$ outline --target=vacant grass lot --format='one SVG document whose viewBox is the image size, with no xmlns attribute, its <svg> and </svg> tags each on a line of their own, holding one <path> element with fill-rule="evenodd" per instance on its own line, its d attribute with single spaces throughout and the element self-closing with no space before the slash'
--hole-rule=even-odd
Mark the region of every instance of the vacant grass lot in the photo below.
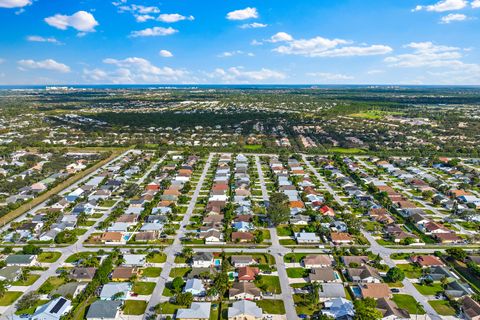
<svg viewBox="0 0 480 320">
<path fill-rule="evenodd" d="M 60 258 L 61 254 L 60 252 L 42 252 L 42 253 L 38 255 L 38 261 L 42 263 L 53 263 L 57 261 Z"/>
<path fill-rule="evenodd" d="M 40 275 L 36 274 L 29 274 L 25 280 L 19 280 L 12 283 L 13 286 L 29 286 L 36 282 L 40 277 Z"/>
<path fill-rule="evenodd" d="M 414 284 L 414 285 L 421 294 L 426 295 L 433 296 L 439 292 L 441 292 L 443 291 L 442 287 L 440 283 L 434 283 L 431 285 L 426 285 Z"/>
<path fill-rule="evenodd" d="M 397 267 L 403 270 L 405 274 L 406 277 L 409 278 L 413 279 L 421 277 L 422 273 L 422 269 L 419 267 L 412 264 L 397 264 Z"/>
<path fill-rule="evenodd" d="M 448 301 L 444 300 L 431 300 L 433 301 L 428 301 L 428 302 L 435 310 L 439 314 L 443 316 L 454 316 L 456 313 L 455 309 L 451 307 Z"/>
<path fill-rule="evenodd" d="M 424 311 L 422 306 L 420 305 L 416 306 L 416 301 L 412 296 L 404 294 L 393 294 L 393 298 L 392 300 L 396 303 L 398 307 L 406 310 L 411 314 L 418 314 L 422 315 L 426 313 Z"/>
<path fill-rule="evenodd" d="M 147 277 L 156 278 L 154 277 L 159 277 L 161 273 L 162 269 L 161 268 L 153 267 L 148 267 L 142 270 L 142 276 Z"/>
<path fill-rule="evenodd" d="M 23 293 L 24 292 L 16 291 L 7 291 L 1 299 L 0 297 L 0 306 L 8 306 L 14 303 Z"/>
<path fill-rule="evenodd" d="M 279 278 L 276 276 L 269 276 L 261 275 L 256 281 L 255 279 L 255 283 L 262 291 L 266 292 L 270 292 L 278 294 L 281 293 L 281 290 Z"/>
<path fill-rule="evenodd" d="M 264 313 L 271 314 L 285 314 L 285 309 L 284 304 L 282 300 L 275 300 L 268 299 L 264 300 L 256 301 L 257 306 L 263 309 Z"/>
<path fill-rule="evenodd" d="M 129 315 L 143 315 L 147 306 L 147 302 L 146 301 L 138 300 L 126 300 L 125 303 L 123 311 L 124 311 L 124 314 Z"/>
<path fill-rule="evenodd" d="M 139 295 L 149 295 L 153 293 L 156 283 L 152 282 L 135 282 L 133 286 L 133 292 Z"/>
</svg>

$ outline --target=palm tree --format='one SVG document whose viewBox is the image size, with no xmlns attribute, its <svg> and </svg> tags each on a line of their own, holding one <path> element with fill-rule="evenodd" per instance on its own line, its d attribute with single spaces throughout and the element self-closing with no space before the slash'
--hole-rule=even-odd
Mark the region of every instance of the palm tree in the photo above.
<svg viewBox="0 0 480 320">
<path fill-rule="evenodd" d="M 4 298 L 3 297 L 7 291 L 8 290 L 7 285 L 7 281 L 0 281 L 0 298 Z"/>
</svg>

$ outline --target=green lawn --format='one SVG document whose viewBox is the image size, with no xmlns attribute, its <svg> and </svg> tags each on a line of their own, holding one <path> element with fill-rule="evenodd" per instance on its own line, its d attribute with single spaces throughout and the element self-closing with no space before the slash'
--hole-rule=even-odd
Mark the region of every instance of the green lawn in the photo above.
<svg viewBox="0 0 480 320">
<path fill-rule="evenodd" d="M 7 291 L 1 299 L 0 297 L 0 306 L 8 306 L 14 303 L 14 302 L 24 293 L 20 291 Z"/>
<path fill-rule="evenodd" d="M 443 291 L 442 287 L 440 283 L 434 283 L 431 285 L 427 285 L 413 284 L 422 295 L 427 295 L 432 296 L 438 293 Z"/>
<path fill-rule="evenodd" d="M 36 274 L 29 274 L 26 280 L 21 281 L 21 280 L 16 281 L 11 284 L 14 286 L 29 286 L 36 282 L 40 277 L 40 275 Z"/>
<path fill-rule="evenodd" d="M 162 308 L 162 313 L 165 314 L 173 314 L 175 313 L 177 309 L 186 308 L 188 308 L 188 306 L 182 306 L 173 304 L 168 302 L 165 302 L 161 304 Z"/>
<path fill-rule="evenodd" d="M 91 256 L 97 256 L 97 253 L 95 252 L 79 252 L 74 254 L 73 254 L 67 258 L 65 262 L 67 263 L 71 263 L 75 262 L 79 260 L 88 258 Z"/>
<path fill-rule="evenodd" d="M 159 277 L 161 273 L 162 269 L 161 268 L 153 267 L 148 267 L 142 270 L 142 276 L 146 277 L 150 277 L 154 278 L 155 277 Z"/>
<path fill-rule="evenodd" d="M 289 226 L 280 226 L 276 228 L 277 234 L 279 237 L 282 236 L 293 236 L 293 233 Z"/>
<path fill-rule="evenodd" d="M 421 277 L 422 273 L 422 269 L 419 267 L 412 264 L 397 264 L 397 267 L 403 270 L 405 274 L 406 277 L 409 278 L 413 279 Z"/>
<path fill-rule="evenodd" d="M 177 277 L 183 277 L 192 270 L 191 269 L 190 267 L 184 267 L 182 268 L 172 268 L 170 273 L 170 277 L 174 278 Z"/>
<path fill-rule="evenodd" d="M 135 282 L 133 286 L 133 292 L 140 295 L 149 295 L 153 293 L 156 283 L 152 282 Z"/>
<path fill-rule="evenodd" d="M 365 151 L 361 149 L 357 148 L 345 148 L 337 147 L 335 148 L 329 148 L 328 151 L 332 153 L 351 154 L 360 154 L 365 153 Z"/>
<path fill-rule="evenodd" d="M 308 270 L 301 267 L 297 267 L 299 268 L 288 268 L 286 269 L 288 277 L 291 278 L 303 278 L 308 276 L 309 272 Z"/>
<path fill-rule="evenodd" d="M 50 277 L 39 287 L 38 291 L 42 294 L 47 294 L 51 292 L 59 287 L 63 284 L 64 284 L 64 280 L 58 277 Z"/>
<path fill-rule="evenodd" d="M 393 294 L 393 298 L 392 300 L 396 303 L 398 307 L 406 310 L 411 314 L 418 314 L 422 315 L 426 313 L 420 305 L 417 310 L 416 306 L 416 302 L 414 298 L 412 296 L 404 294 Z"/>
<path fill-rule="evenodd" d="M 164 263 L 166 260 L 166 255 L 163 253 L 155 253 L 147 258 L 146 261 L 150 263 Z"/>
<path fill-rule="evenodd" d="M 264 300 L 256 301 L 257 306 L 263 309 L 263 312 L 267 314 L 285 314 L 285 309 L 284 305 L 283 300 L 275 300 L 268 299 Z"/>
<path fill-rule="evenodd" d="M 60 252 L 43 252 L 38 255 L 38 261 L 44 263 L 51 263 L 55 262 L 60 258 L 61 254 Z"/>
<path fill-rule="evenodd" d="M 124 309 L 123 310 L 125 315 L 143 315 L 147 306 L 147 302 L 146 301 L 136 300 L 126 300 L 124 305 Z"/>
<path fill-rule="evenodd" d="M 267 292 L 272 292 L 277 294 L 281 293 L 280 281 L 279 280 L 278 276 L 271 276 L 261 275 L 256 281 L 255 279 L 255 283 L 262 291 Z"/>
<path fill-rule="evenodd" d="M 38 300 L 35 304 L 30 307 L 30 308 L 22 310 L 18 310 L 14 313 L 17 315 L 26 314 L 32 315 L 35 311 L 37 307 L 43 305 L 48 302 L 50 301 L 48 300 Z"/>
<path fill-rule="evenodd" d="M 439 314 L 443 316 L 455 316 L 456 312 L 454 308 L 451 307 L 448 301 L 444 300 L 430 300 L 432 301 L 428 301 L 428 302 L 435 310 Z"/>
<path fill-rule="evenodd" d="M 302 314 L 311 315 L 319 311 L 319 304 L 313 305 L 307 301 L 306 296 L 305 294 L 295 294 L 293 295 L 295 306 L 295 307 L 297 314 Z"/>
</svg>

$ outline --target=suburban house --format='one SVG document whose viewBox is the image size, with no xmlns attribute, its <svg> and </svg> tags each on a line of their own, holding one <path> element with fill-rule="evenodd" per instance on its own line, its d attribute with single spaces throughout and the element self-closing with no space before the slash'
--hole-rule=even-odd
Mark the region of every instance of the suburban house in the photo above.
<svg viewBox="0 0 480 320">
<path fill-rule="evenodd" d="M 255 286 L 255 284 L 251 282 L 235 282 L 232 287 L 232 288 L 229 289 L 229 299 L 236 300 L 259 300 L 261 297 L 261 290 Z"/>
<path fill-rule="evenodd" d="M 214 258 L 212 253 L 204 252 L 198 252 L 193 255 L 192 260 L 192 267 L 195 268 L 208 268 L 212 266 L 214 262 Z"/>
<path fill-rule="evenodd" d="M 367 283 L 380 283 L 382 282 L 382 278 L 379 273 L 376 269 L 368 265 L 366 265 L 361 267 L 355 268 L 347 268 L 346 271 L 348 275 L 352 282 L 360 283 L 358 282 Z"/>
<path fill-rule="evenodd" d="M 345 298 L 337 298 L 329 300 L 324 302 L 324 309 L 321 310 L 322 314 L 332 317 L 335 319 L 348 319 L 346 320 L 352 319 L 355 313 L 353 303 Z"/>
<path fill-rule="evenodd" d="M 240 300 L 242 301 L 237 301 L 233 303 L 231 307 L 228 308 L 228 320 L 261 320 L 263 316 L 263 310 L 257 306 L 254 302 L 246 300 Z"/>
<path fill-rule="evenodd" d="M 37 260 L 35 255 L 34 255 L 15 254 L 17 255 L 9 255 L 6 259 L 5 261 L 7 266 L 14 266 L 27 267 L 35 265 Z"/>
<path fill-rule="evenodd" d="M 39 306 L 31 317 L 32 320 L 59 320 L 63 316 L 68 313 L 71 308 L 71 301 L 62 297 L 59 297 L 43 305 Z"/>
<path fill-rule="evenodd" d="M 97 300 L 91 304 L 87 312 L 86 319 L 89 320 L 117 320 L 120 312 L 120 308 L 124 302 L 115 300 L 104 301 L 106 300 Z"/>
<path fill-rule="evenodd" d="M 231 261 L 232 265 L 236 268 L 248 266 L 253 265 L 258 263 L 253 259 L 253 257 L 249 255 L 237 255 L 235 256 L 231 256 Z"/>
<path fill-rule="evenodd" d="M 176 319 L 179 320 L 209 320 L 210 318 L 211 303 L 209 302 L 193 302 L 190 307 L 191 308 L 185 309 L 179 309 L 177 310 Z"/>
<path fill-rule="evenodd" d="M 332 265 L 333 263 L 333 259 L 329 255 L 311 254 L 313 255 L 308 255 L 303 258 L 303 263 L 304 267 L 309 269 L 312 268 L 317 268 L 328 267 Z"/>
</svg>

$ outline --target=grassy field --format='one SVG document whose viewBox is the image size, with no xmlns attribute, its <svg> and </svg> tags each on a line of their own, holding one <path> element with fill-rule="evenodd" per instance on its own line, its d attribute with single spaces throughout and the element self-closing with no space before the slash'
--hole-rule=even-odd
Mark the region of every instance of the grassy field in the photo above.
<svg viewBox="0 0 480 320">
<path fill-rule="evenodd" d="M 337 147 L 333 148 L 329 148 L 327 151 L 331 153 L 350 154 L 361 154 L 365 153 L 365 150 L 357 148 L 348 148 Z"/>
<path fill-rule="evenodd" d="M 143 315 L 147 306 L 147 302 L 146 301 L 138 300 L 126 300 L 125 303 L 123 311 L 124 311 L 124 314 L 129 315 Z"/>
<path fill-rule="evenodd" d="M 42 253 L 38 255 L 38 261 L 44 263 L 52 263 L 56 261 L 60 258 L 61 254 L 60 252 L 42 252 Z"/>
<path fill-rule="evenodd" d="M 156 283 L 152 282 L 135 282 L 133 286 L 133 292 L 139 295 L 149 295 L 153 293 Z"/>
<path fill-rule="evenodd" d="M 258 280 L 255 280 L 255 284 L 261 289 L 265 292 L 272 292 L 277 294 L 281 293 L 280 281 L 279 280 L 278 276 L 269 276 L 261 275 Z"/>
<path fill-rule="evenodd" d="M 282 300 L 275 300 L 267 299 L 269 300 L 264 300 L 256 301 L 257 306 L 263 309 L 264 313 L 273 314 L 285 314 L 285 309 L 284 304 Z"/>
<path fill-rule="evenodd" d="M 444 300 L 432 300 L 427 302 L 435 309 L 439 315 L 444 316 L 455 316 L 456 312 L 454 308 L 451 307 L 448 301 Z"/>
<path fill-rule="evenodd" d="M 288 277 L 291 278 L 303 278 L 308 276 L 309 272 L 308 270 L 300 267 L 296 268 L 288 268 L 286 269 Z"/>
<path fill-rule="evenodd" d="M 427 285 L 413 284 L 422 295 L 427 295 L 432 296 L 438 293 L 443 291 L 442 287 L 440 283 L 434 283 L 431 285 Z"/>
<path fill-rule="evenodd" d="M 166 255 L 163 253 L 156 253 L 146 259 L 148 263 L 164 263 L 166 260 Z"/>
<path fill-rule="evenodd" d="M 409 278 L 413 279 L 421 277 L 422 271 L 423 270 L 419 267 L 412 264 L 397 264 L 397 267 L 404 271 L 406 277 Z"/>
<path fill-rule="evenodd" d="M 161 268 L 153 267 L 148 267 L 142 270 L 142 276 L 147 277 L 159 277 L 161 273 L 162 269 Z"/>
<path fill-rule="evenodd" d="M 7 291 L 1 299 L 0 297 L 0 306 L 8 306 L 14 303 L 23 293 L 24 292 L 16 291 Z"/>
<path fill-rule="evenodd" d="M 182 306 L 173 304 L 168 302 L 165 302 L 161 304 L 162 308 L 162 313 L 165 314 L 173 314 L 175 313 L 177 309 L 186 308 L 188 308 L 188 306 Z"/>
<path fill-rule="evenodd" d="M 53 188 L 44 193 L 5 215 L 0 218 L 0 225 L 4 225 L 12 220 L 13 220 L 28 211 L 32 208 L 40 204 L 66 188 L 71 185 L 93 172 L 105 164 L 112 160 L 122 152 L 120 151 L 113 151 L 111 156 L 97 163 L 91 167 L 84 170 L 62 182 Z"/>
<path fill-rule="evenodd" d="M 424 312 L 422 305 L 421 307 L 420 305 L 416 307 L 416 302 L 414 298 L 412 296 L 404 294 L 394 294 L 392 300 L 396 303 L 398 307 L 406 310 L 411 314 L 418 314 L 422 315 L 425 314 L 425 310 Z"/>
<path fill-rule="evenodd" d="M 370 110 L 366 111 L 352 114 L 349 115 L 350 117 L 366 119 L 371 120 L 377 120 L 381 119 L 387 115 L 400 115 L 403 113 L 399 112 L 393 112 L 374 110 Z"/>
<path fill-rule="evenodd" d="M 172 268 L 170 273 L 170 277 L 174 278 L 177 277 L 183 277 L 192 270 L 191 269 L 190 267 L 184 267 L 182 268 Z"/>
<path fill-rule="evenodd" d="M 36 274 L 29 274 L 26 280 L 19 280 L 12 283 L 13 286 L 29 286 L 36 282 L 40 277 L 40 275 Z"/>
<path fill-rule="evenodd" d="M 50 301 L 48 300 L 38 300 L 37 302 L 33 304 L 30 308 L 22 310 L 18 310 L 14 313 L 17 315 L 27 314 L 32 315 L 35 311 L 37 307 L 42 305 Z"/>
</svg>

